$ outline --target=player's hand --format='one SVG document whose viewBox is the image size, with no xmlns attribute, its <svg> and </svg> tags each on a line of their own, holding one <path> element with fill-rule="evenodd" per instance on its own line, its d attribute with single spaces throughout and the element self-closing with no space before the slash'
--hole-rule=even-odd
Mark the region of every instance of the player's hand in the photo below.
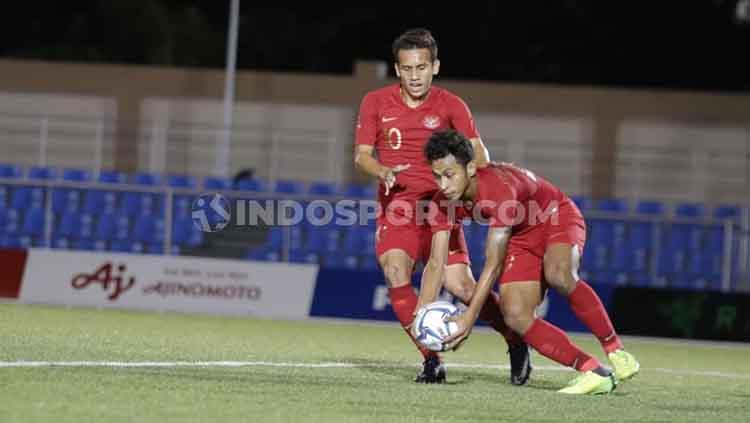
<svg viewBox="0 0 750 423">
<path fill-rule="evenodd" d="M 444 346 L 446 351 L 451 350 L 455 351 L 467 340 L 473 328 L 475 322 L 466 312 L 459 315 L 448 318 L 445 321 L 453 321 L 457 323 L 457 328 L 455 332 L 444 339 Z"/>
<path fill-rule="evenodd" d="M 386 170 L 383 174 L 382 178 L 384 182 L 386 190 L 385 195 L 389 195 L 390 189 L 394 187 L 396 183 L 397 174 L 409 168 L 411 164 L 400 164 Z"/>
</svg>

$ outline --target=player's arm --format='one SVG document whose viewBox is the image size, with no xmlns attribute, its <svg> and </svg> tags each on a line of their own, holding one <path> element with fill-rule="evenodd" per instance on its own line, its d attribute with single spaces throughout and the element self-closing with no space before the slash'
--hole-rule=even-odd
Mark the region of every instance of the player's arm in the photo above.
<svg viewBox="0 0 750 423">
<path fill-rule="evenodd" d="M 485 167 L 490 162 L 490 158 L 488 150 L 482 141 L 481 137 L 476 137 L 474 138 L 470 138 L 469 140 L 473 148 L 475 157 L 474 160 L 477 167 Z"/>
<path fill-rule="evenodd" d="M 448 259 L 450 234 L 450 230 L 441 230 L 433 233 L 431 244 L 431 252 L 428 261 L 423 270 L 418 301 L 415 311 L 419 309 L 422 305 L 430 303 L 436 300 L 441 288 L 441 282 L 443 279 L 443 273 Z"/>
<path fill-rule="evenodd" d="M 507 245 L 511 235 L 511 231 L 509 227 L 489 227 L 485 249 L 486 261 L 468 308 L 459 316 L 453 319 L 458 323 L 458 330 L 445 339 L 446 349 L 456 349 L 467 339 L 477 320 L 480 310 L 487 299 L 491 290 L 493 284 L 501 274 L 507 250 Z"/>
<path fill-rule="evenodd" d="M 409 168 L 411 164 L 400 164 L 393 167 L 387 167 L 382 165 L 373 155 L 374 149 L 372 145 L 360 144 L 356 146 L 354 161 L 356 167 L 367 174 L 379 178 L 384 182 L 386 189 L 385 195 L 389 195 L 389 190 L 396 184 L 396 178 L 399 173 Z"/>
<path fill-rule="evenodd" d="M 452 126 L 468 138 L 473 148 L 475 157 L 475 162 L 477 167 L 485 167 L 490 161 L 489 153 L 482 140 L 479 132 L 477 128 L 471 111 L 468 106 L 461 98 L 453 96 L 449 102 L 450 113 Z"/>
</svg>

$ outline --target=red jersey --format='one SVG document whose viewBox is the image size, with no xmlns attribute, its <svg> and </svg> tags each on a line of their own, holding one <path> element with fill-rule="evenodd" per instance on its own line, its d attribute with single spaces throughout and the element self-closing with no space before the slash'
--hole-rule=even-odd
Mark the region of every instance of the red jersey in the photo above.
<svg viewBox="0 0 750 423">
<path fill-rule="evenodd" d="M 477 191 L 474 202 L 461 208 L 457 202 L 451 202 L 439 191 L 433 198 L 434 218 L 431 222 L 433 232 L 451 229 L 453 225 L 459 223 L 468 218 L 488 224 L 492 227 L 511 227 L 514 235 L 526 232 L 547 222 L 558 210 L 559 205 L 569 200 L 567 196 L 551 183 L 528 170 L 509 164 L 494 164 L 484 168 L 476 169 Z"/>
<path fill-rule="evenodd" d="M 424 156 L 423 149 L 428 139 L 434 131 L 452 128 L 460 132 L 469 139 L 479 137 L 471 112 L 465 103 L 456 95 L 446 90 L 433 85 L 430 89 L 428 96 L 422 104 L 415 108 L 408 107 L 401 98 L 399 84 L 394 84 L 368 93 L 361 102 L 355 133 L 356 144 L 374 145 L 379 161 L 384 165 L 390 167 L 400 164 L 410 164 L 410 168 L 398 174 L 396 186 L 391 190 L 388 199 L 384 198 L 384 187 L 381 182 L 380 202 L 388 202 L 396 199 L 411 200 L 430 199 L 438 188 L 429 165 Z"/>
</svg>

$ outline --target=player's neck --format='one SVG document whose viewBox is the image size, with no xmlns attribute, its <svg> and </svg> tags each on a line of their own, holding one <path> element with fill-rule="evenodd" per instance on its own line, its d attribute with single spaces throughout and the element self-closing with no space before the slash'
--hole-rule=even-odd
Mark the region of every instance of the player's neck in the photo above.
<svg viewBox="0 0 750 423">
<path fill-rule="evenodd" d="M 410 108 L 417 108 L 426 101 L 430 94 L 431 88 L 427 90 L 427 92 L 422 96 L 418 98 L 411 97 L 401 86 L 399 89 L 401 99 L 406 106 Z"/>
<path fill-rule="evenodd" d="M 462 197 L 464 201 L 474 202 L 478 191 L 478 182 L 476 176 L 475 176 L 470 179 L 469 184 Z"/>
</svg>

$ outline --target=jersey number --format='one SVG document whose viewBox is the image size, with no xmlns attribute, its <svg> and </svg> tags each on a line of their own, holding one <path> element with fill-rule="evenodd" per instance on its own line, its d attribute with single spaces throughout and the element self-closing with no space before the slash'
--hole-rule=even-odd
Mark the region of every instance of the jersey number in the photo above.
<svg viewBox="0 0 750 423">
<path fill-rule="evenodd" d="M 394 127 L 389 129 L 387 133 L 387 140 L 389 145 L 392 149 L 397 150 L 401 148 L 402 142 L 402 135 L 399 129 Z"/>
</svg>

